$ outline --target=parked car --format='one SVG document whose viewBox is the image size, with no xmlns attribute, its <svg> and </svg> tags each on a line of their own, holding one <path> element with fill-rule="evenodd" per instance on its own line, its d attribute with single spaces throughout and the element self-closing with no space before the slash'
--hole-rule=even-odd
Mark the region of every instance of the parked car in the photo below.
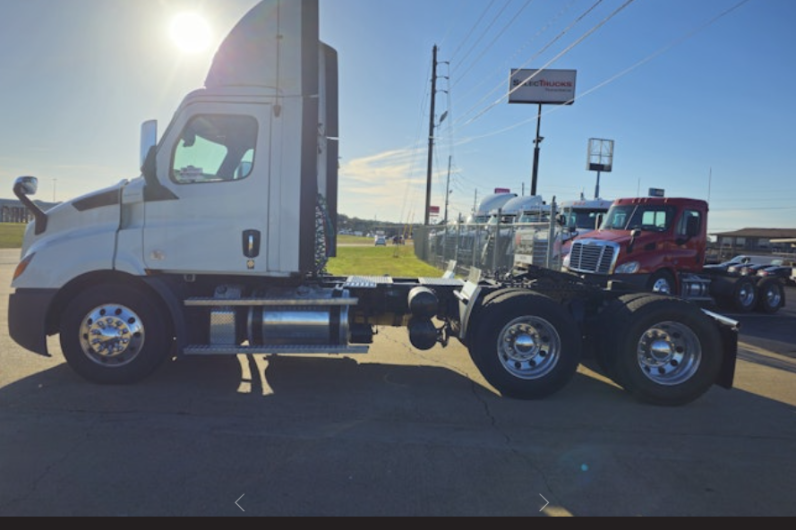
<svg viewBox="0 0 796 530">
<path fill-rule="evenodd" d="M 379 235 L 375 236 L 375 243 L 374 241 L 375 246 L 386 246 L 386 237 L 382 235 Z"/>
</svg>

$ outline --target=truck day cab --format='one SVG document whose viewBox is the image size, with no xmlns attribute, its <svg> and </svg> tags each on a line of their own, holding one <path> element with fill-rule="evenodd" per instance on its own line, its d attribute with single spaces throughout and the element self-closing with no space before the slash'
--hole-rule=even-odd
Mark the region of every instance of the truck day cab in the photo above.
<svg viewBox="0 0 796 530">
<path fill-rule="evenodd" d="M 696 302 L 722 306 L 741 312 L 746 312 L 755 309 L 768 313 L 775 313 L 785 302 L 784 283 L 774 278 L 761 279 L 730 274 L 723 269 L 706 266 L 708 204 L 700 199 L 649 197 L 644 198 L 625 198 L 614 201 L 600 228 L 582 235 L 569 243 L 569 251 L 563 262 L 564 269 L 587 278 L 603 282 L 611 281 L 626 284 L 637 289 L 678 295 Z"/>
<path fill-rule="evenodd" d="M 58 335 L 63 355 L 70 367 L 87 380 L 102 384 L 130 384 L 147 377 L 168 357 L 252 354 L 366 354 L 380 325 L 406 327 L 411 344 L 421 351 L 447 345 L 451 337 L 461 342 L 486 380 L 504 397 L 539 400 L 560 391 L 573 377 L 582 358 L 593 354 L 605 374 L 639 400 L 660 405 L 683 405 L 696 399 L 713 386 L 732 388 L 737 350 L 738 323 L 677 297 L 598 287 L 572 274 L 533 267 L 503 279 L 485 278 L 475 269 L 465 282 L 446 274 L 439 278 L 337 277 L 325 273 L 325 261 L 334 256 L 337 210 L 337 53 L 319 40 L 318 0 L 270 0 L 257 5 L 235 26 L 217 52 L 203 88 L 187 95 L 159 140 L 153 122 L 142 125 L 142 175 L 43 211 L 29 199 L 38 186 L 36 177 L 18 177 L 13 191 L 35 216 L 25 233 L 20 262 L 14 273 L 8 311 L 9 334 L 21 347 L 48 356 L 47 336 Z"/>
</svg>

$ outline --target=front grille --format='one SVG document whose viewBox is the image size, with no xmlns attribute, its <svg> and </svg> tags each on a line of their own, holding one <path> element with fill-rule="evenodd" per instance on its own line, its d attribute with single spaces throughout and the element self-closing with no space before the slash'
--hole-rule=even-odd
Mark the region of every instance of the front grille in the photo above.
<svg viewBox="0 0 796 530">
<path fill-rule="evenodd" d="M 604 274 L 612 274 L 618 251 L 619 246 L 613 243 L 596 240 L 573 241 L 570 256 L 569 270 L 581 273 Z"/>
</svg>

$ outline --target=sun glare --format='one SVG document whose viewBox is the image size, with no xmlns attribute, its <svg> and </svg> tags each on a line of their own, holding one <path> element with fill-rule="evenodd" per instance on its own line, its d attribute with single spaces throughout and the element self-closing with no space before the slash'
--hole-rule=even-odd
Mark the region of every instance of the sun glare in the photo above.
<svg viewBox="0 0 796 530">
<path fill-rule="evenodd" d="M 181 50 L 187 53 L 196 53 L 204 51 L 209 47 L 212 36 L 210 27 L 206 20 L 196 13 L 183 13 L 174 17 L 171 23 L 170 30 L 170 34 L 173 41 Z"/>
</svg>

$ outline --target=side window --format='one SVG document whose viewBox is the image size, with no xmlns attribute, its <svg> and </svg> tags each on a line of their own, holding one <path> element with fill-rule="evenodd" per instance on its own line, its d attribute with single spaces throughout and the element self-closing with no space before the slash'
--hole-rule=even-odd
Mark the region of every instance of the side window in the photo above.
<svg viewBox="0 0 796 530">
<path fill-rule="evenodd" d="M 173 155 L 170 176 L 174 182 L 181 184 L 231 181 L 245 179 L 251 174 L 254 162 L 254 153 L 257 137 L 257 120 L 250 116 L 228 115 L 200 115 L 192 118 L 185 127 Z"/>
<path fill-rule="evenodd" d="M 687 229 L 688 223 L 690 218 L 695 218 L 698 220 L 697 223 L 701 228 L 701 215 L 699 211 L 693 210 L 685 210 L 678 223 L 676 231 L 676 235 L 683 236 L 687 236 Z"/>
<path fill-rule="evenodd" d="M 661 231 L 665 230 L 668 225 L 668 216 L 666 210 L 648 210 L 643 212 L 641 224 L 645 229 L 656 229 Z"/>
</svg>

